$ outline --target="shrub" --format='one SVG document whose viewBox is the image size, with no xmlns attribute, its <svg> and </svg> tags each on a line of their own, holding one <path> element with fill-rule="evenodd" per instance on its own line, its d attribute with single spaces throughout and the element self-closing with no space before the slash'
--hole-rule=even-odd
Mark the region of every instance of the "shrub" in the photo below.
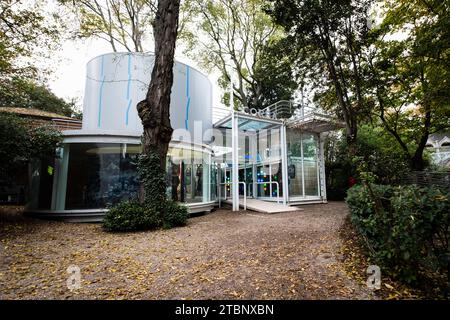
<svg viewBox="0 0 450 320">
<path fill-rule="evenodd" d="M 187 207 L 176 202 L 171 200 L 167 200 L 166 207 L 166 209 L 164 219 L 164 228 L 171 228 L 186 225 L 189 215 Z"/>
<path fill-rule="evenodd" d="M 349 190 L 346 200 L 350 210 L 352 222 L 357 230 L 365 239 L 370 249 L 371 254 L 377 263 L 394 276 L 406 282 L 415 282 L 422 271 L 435 271 L 449 275 L 450 269 L 450 250 L 449 246 L 450 224 L 450 192 L 436 187 L 422 188 L 414 185 L 397 187 L 388 186 L 372 185 L 373 196 L 366 187 L 357 185 Z M 381 208 L 376 210 L 375 201 L 381 202 Z"/>
<path fill-rule="evenodd" d="M 161 221 L 152 214 L 141 204 L 137 201 L 125 201 L 111 207 L 103 219 L 103 228 L 108 231 L 133 231 L 153 229 L 158 227 L 161 225 Z"/>
<path fill-rule="evenodd" d="M 158 154 L 153 153 L 149 155 L 140 155 L 138 164 L 140 179 L 144 186 L 145 194 L 145 199 L 142 204 L 137 201 L 125 201 L 111 207 L 104 219 L 103 226 L 107 231 L 129 231 L 155 229 L 160 227 L 169 228 L 185 225 L 189 216 L 187 207 L 171 200 L 166 199 L 166 185 L 164 177 L 164 172 L 161 168 Z"/>
</svg>

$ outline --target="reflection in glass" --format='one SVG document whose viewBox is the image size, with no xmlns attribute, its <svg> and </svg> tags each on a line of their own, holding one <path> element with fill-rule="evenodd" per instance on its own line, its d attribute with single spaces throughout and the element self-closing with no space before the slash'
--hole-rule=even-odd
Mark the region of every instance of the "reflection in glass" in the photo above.
<svg viewBox="0 0 450 320">
<path fill-rule="evenodd" d="M 302 139 L 303 145 L 303 156 L 304 176 L 304 180 L 305 196 L 319 196 L 318 179 L 317 154 L 317 142 L 314 136 L 310 134 L 304 134 Z"/>
<path fill-rule="evenodd" d="M 287 130 L 287 142 L 288 172 L 289 196 L 292 197 L 319 196 L 318 161 L 317 150 L 318 152 L 318 139 L 316 135 L 304 133 L 296 130 Z"/>
<path fill-rule="evenodd" d="M 68 163 L 67 188 L 65 202 L 65 209 L 95 209 L 104 208 L 111 204 L 115 204 L 121 201 L 131 199 L 137 199 L 140 186 L 137 170 L 137 161 L 140 150 L 140 145 L 101 143 L 76 143 L 65 146 L 70 152 Z M 210 172 L 209 153 L 180 147 L 170 147 L 167 156 L 167 173 L 166 177 L 167 189 L 167 196 L 176 201 L 188 203 L 199 203 L 209 201 L 212 193 L 210 184 L 204 181 L 210 181 Z"/>
<path fill-rule="evenodd" d="M 138 146 L 129 146 L 128 149 L 126 144 L 113 144 L 90 143 L 86 144 L 71 144 L 68 165 L 68 170 L 66 200 L 66 209 L 78 209 L 103 208 L 110 204 L 115 204 L 124 200 L 137 199 L 139 187 L 139 182 L 137 172 L 137 158 L 139 151 Z"/>
</svg>

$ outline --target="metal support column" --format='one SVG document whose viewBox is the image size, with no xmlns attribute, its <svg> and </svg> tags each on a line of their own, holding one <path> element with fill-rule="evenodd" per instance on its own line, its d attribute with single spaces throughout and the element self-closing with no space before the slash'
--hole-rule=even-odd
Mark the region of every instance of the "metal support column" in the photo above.
<svg viewBox="0 0 450 320">
<path fill-rule="evenodd" d="M 232 210 L 235 211 L 239 211 L 239 166 L 238 159 L 239 161 L 238 154 L 238 130 L 239 132 L 238 123 L 238 117 L 236 113 L 232 109 L 232 191 L 232 205 L 233 203 Z"/>
<path fill-rule="evenodd" d="M 53 188 L 51 208 L 53 210 L 65 210 L 65 204 L 67 185 L 68 168 L 69 154 L 69 145 L 66 144 L 62 149 L 60 149 L 61 154 L 61 158 L 56 159 L 55 168 L 55 174 L 53 182 Z"/>
<path fill-rule="evenodd" d="M 288 173 L 287 152 L 287 144 L 286 125 L 283 123 L 280 129 L 281 158 L 282 172 L 282 177 L 283 199 L 283 204 L 286 206 L 289 200 L 288 185 Z"/>
<path fill-rule="evenodd" d="M 252 181 L 253 179 L 252 188 L 252 194 L 253 198 L 257 198 L 258 196 L 257 182 L 258 178 L 257 173 L 257 160 L 258 156 L 257 147 L 257 139 L 258 135 L 255 130 L 254 134 L 250 136 L 251 140 L 250 142 L 252 165 Z"/>
<path fill-rule="evenodd" d="M 324 153 L 325 145 L 324 147 L 325 140 L 327 133 L 323 133 L 319 134 L 319 164 L 318 162 L 319 167 L 320 189 L 320 193 L 323 202 L 327 202 L 326 185 L 325 159 Z"/>
</svg>

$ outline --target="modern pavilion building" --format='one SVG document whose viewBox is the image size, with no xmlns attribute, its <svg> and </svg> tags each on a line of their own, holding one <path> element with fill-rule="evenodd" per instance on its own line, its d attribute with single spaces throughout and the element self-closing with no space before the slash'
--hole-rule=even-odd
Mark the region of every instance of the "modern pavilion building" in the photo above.
<svg viewBox="0 0 450 320">
<path fill-rule="evenodd" d="M 324 134 L 342 125 L 329 117 L 303 108 L 294 108 L 291 102 L 281 102 L 262 110 L 229 111 L 220 121 L 213 123 L 212 86 L 206 75 L 186 64 L 175 62 L 170 115 L 174 131 L 167 159 L 167 195 L 175 200 L 185 203 L 191 212 L 209 212 L 215 207 L 229 202 L 234 210 L 245 209 L 261 210 L 265 204 L 277 211 L 287 211 L 290 205 L 326 202 L 324 158 Z M 140 149 L 142 127 L 135 105 L 145 97 L 154 60 L 154 55 L 134 53 L 112 53 L 96 57 L 87 64 L 82 130 L 64 130 L 64 141 L 55 159 L 41 159 L 31 165 L 30 199 L 25 211 L 41 217 L 63 219 L 71 221 L 100 221 L 108 205 L 128 199 L 137 198 L 139 186 L 136 164 Z"/>
</svg>

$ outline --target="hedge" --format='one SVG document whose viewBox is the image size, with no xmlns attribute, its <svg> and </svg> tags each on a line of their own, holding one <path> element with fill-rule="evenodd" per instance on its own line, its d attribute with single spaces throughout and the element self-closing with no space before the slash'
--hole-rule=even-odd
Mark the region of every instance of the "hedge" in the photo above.
<svg viewBox="0 0 450 320">
<path fill-rule="evenodd" d="M 426 187 L 419 187 L 415 185 L 397 187 L 371 184 L 372 196 L 367 186 L 357 185 L 348 190 L 346 201 L 349 207 L 351 220 L 356 229 L 366 241 L 371 256 L 382 268 L 395 277 L 410 283 L 416 281 L 423 272 L 438 272 L 446 275 L 450 278 L 450 249 L 449 245 L 450 231 L 450 192 L 448 188 Z"/>
</svg>

